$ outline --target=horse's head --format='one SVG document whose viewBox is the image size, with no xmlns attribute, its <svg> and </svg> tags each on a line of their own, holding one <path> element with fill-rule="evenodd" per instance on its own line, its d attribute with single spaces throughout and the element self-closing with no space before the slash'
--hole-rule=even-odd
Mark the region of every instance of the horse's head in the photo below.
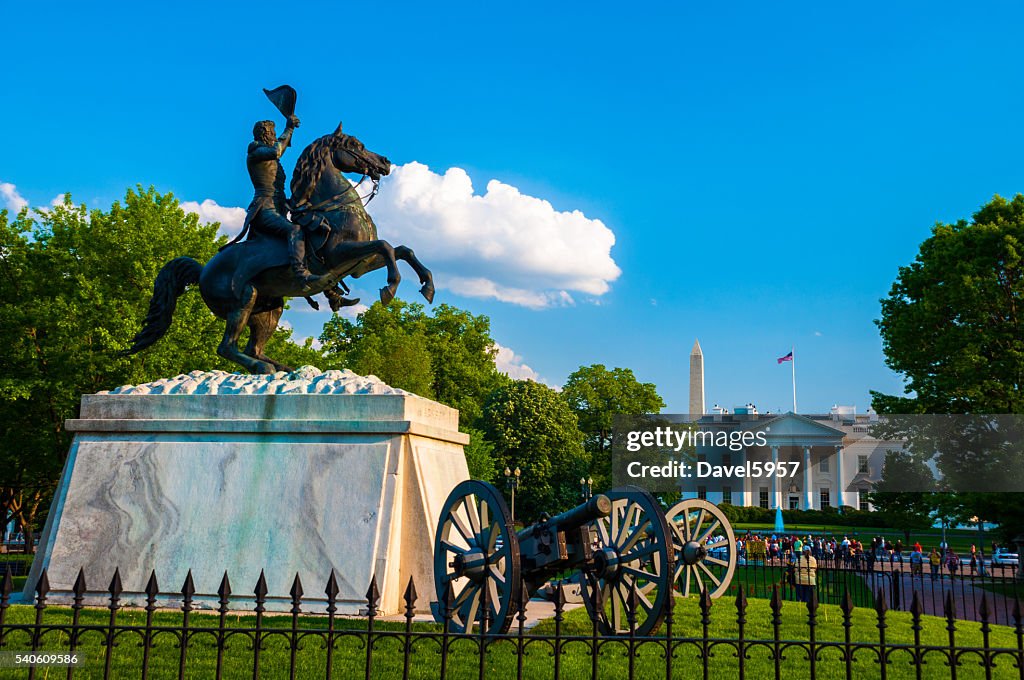
<svg viewBox="0 0 1024 680">
<path fill-rule="evenodd" d="M 317 139 L 304 150 L 298 159 L 293 173 L 291 187 L 293 199 L 298 205 L 311 199 L 324 177 L 330 177 L 332 171 L 343 173 L 359 173 L 370 177 L 375 181 L 390 173 L 391 162 L 386 157 L 370 151 L 355 137 L 344 134 L 340 124 L 335 132 Z M 335 194 L 339 191 L 328 182 L 324 184 L 329 197 Z M 335 173 L 338 178 L 345 179 L 339 174 Z"/>
<path fill-rule="evenodd" d="M 345 172 L 354 172 L 369 176 L 373 181 L 389 174 L 391 165 L 389 159 L 365 148 L 362 142 L 353 136 L 344 135 L 343 140 L 334 155 L 336 167 Z"/>
<path fill-rule="evenodd" d="M 371 177 L 374 181 L 390 173 L 390 161 L 385 157 L 367 149 L 363 143 L 353 136 L 342 133 L 342 123 L 337 128 L 329 137 L 332 150 L 332 156 L 335 167 L 342 172 L 349 172 L 362 174 Z"/>
</svg>

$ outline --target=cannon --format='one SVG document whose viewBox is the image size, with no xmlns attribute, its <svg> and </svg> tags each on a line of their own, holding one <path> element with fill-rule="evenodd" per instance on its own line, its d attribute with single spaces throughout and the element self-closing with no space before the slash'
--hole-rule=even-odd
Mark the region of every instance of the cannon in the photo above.
<svg viewBox="0 0 1024 680">
<path fill-rule="evenodd" d="M 441 511 L 434 543 L 435 619 L 448 624 L 452 632 L 471 633 L 478 626 L 491 633 L 506 633 L 523 598 L 532 595 L 554 576 L 576 569 L 582 597 L 603 635 L 623 634 L 629 631 L 631 613 L 637 636 L 650 634 L 658 630 L 671 600 L 676 549 L 665 513 L 652 495 L 639 487 L 621 487 L 595 496 L 577 507 L 516 532 L 504 498 L 492 484 L 469 479 L 454 488 Z"/>
</svg>

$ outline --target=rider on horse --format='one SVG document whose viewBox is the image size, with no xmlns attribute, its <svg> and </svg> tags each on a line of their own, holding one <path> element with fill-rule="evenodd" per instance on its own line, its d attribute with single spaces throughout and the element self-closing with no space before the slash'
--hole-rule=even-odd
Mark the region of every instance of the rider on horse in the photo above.
<svg viewBox="0 0 1024 680">
<path fill-rule="evenodd" d="M 299 120 L 295 114 L 288 116 L 285 130 L 280 137 L 276 137 L 274 122 L 267 120 L 256 122 L 253 131 L 254 140 L 249 144 L 247 152 L 247 167 L 256 194 L 248 207 L 244 226 L 235 243 L 244 237 L 250 228 L 255 232 L 286 238 L 289 250 L 289 262 L 294 275 L 301 284 L 304 291 L 311 291 L 323 278 L 308 271 L 305 260 L 306 250 L 304 229 L 285 217 L 288 213 L 288 205 L 284 191 L 286 175 L 279 159 L 290 145 L 293 132 L 299 125 Z M 341 289 L 336 286 L 323 291 L 333 311 L 337 311 L 342 307 L 356 304 L 358 300 L 344 299 Z M 320 306 L 308 295 L 305 300 L 316 309 Z"/>
<path fill-rule="evenodd" d="M 254 140 L 249 144 L 247 154 L 247 168 L 255 190 L 255 195 L 248 208 L 243 232 L 249 227 L 265 234 L 287 238 L 291 269 L 301 283 L 304 290 L 312 290 L 322 277 L 310 273 L 305 264 L 305 238 L 302 228 L 286 219 L 287 203 L 284 191 L 286 174 L 279 160 L 290 143 L 293 131 L 299 124 L 298 118 L 293 114 L 288 119 L 285 130 L 280 137 L 276 137 L 274 123 L 268 120 L 257 122 L 253 130 Z"/>
</svg>

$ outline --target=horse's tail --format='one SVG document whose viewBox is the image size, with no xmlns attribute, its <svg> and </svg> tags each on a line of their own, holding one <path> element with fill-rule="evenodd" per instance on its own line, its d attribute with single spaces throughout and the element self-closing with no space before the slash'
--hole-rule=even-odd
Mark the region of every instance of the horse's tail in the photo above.
<svg viewBox="0 0 1024 680">
<path fill-rule="evenodd" d="M 184 292 L 187 286 L 198 282 L 203 266 L 191 257 L 179 257 L 167 263 L 159 272 L 154 283 L 154 292 L 149 305 L 149 309 L 142 329 L 135 337 L 131 347 L 121 352 L 123 356 L 131 355 L 149 347 L 165 335 L 171 324 L 178 297 Z"/>
</svg>

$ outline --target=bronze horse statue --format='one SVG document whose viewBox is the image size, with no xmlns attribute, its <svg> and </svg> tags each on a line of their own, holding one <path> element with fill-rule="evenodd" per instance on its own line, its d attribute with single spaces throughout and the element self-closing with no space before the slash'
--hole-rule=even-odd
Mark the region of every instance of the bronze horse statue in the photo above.
<svg viewBox="0 0 1024 680">
<path fill-rule="evenodd" d="M 376 228 L 353 184 L 342 173 L 359 173 L 375 182 L 390 172 L 390 160 L 365 148 L 356 138 L 342 133 L 340 127 L 333 133 L 315 140 L 301 153 L 292 176 L 291 218 L 303 226 L 306 234 L 309 270 L 323 277 L 315 290 L 303 289 L 289 267 L 287 247 L 284 240 L 252 232 L 248 240 L 228 245 L 204 265 L 189 257 L 179 257 L 167 263 L 158 274 L 144 325 L 125 354 L 134 354 L 156 343 L 170 327 L 176 302 L 187 286 L 196 283 L 209 310 L 226 321 L 225 333 L 217 349 L 219 355 L 237 363 L 252 373 L 266 374 L 291 369 L 264 354 L 264 346 L 277 328 L 286 298 L 312 295 L 331 289 L 348 276 L 356 278 L 383 267 L 387 269 L 387 286 L 380 290 L 380 300 L 386 304 L 394 297 L 400 278 L 396 260 L 405 260 L 419 276 L 421 294 L 431 303 L 434 295 L 432 274 L 406 245 L 394 247 L 378 237 Z M 239 350 L 238 340 L 247 325 L 251 334 L 244 350 Z"/>
</svg>

